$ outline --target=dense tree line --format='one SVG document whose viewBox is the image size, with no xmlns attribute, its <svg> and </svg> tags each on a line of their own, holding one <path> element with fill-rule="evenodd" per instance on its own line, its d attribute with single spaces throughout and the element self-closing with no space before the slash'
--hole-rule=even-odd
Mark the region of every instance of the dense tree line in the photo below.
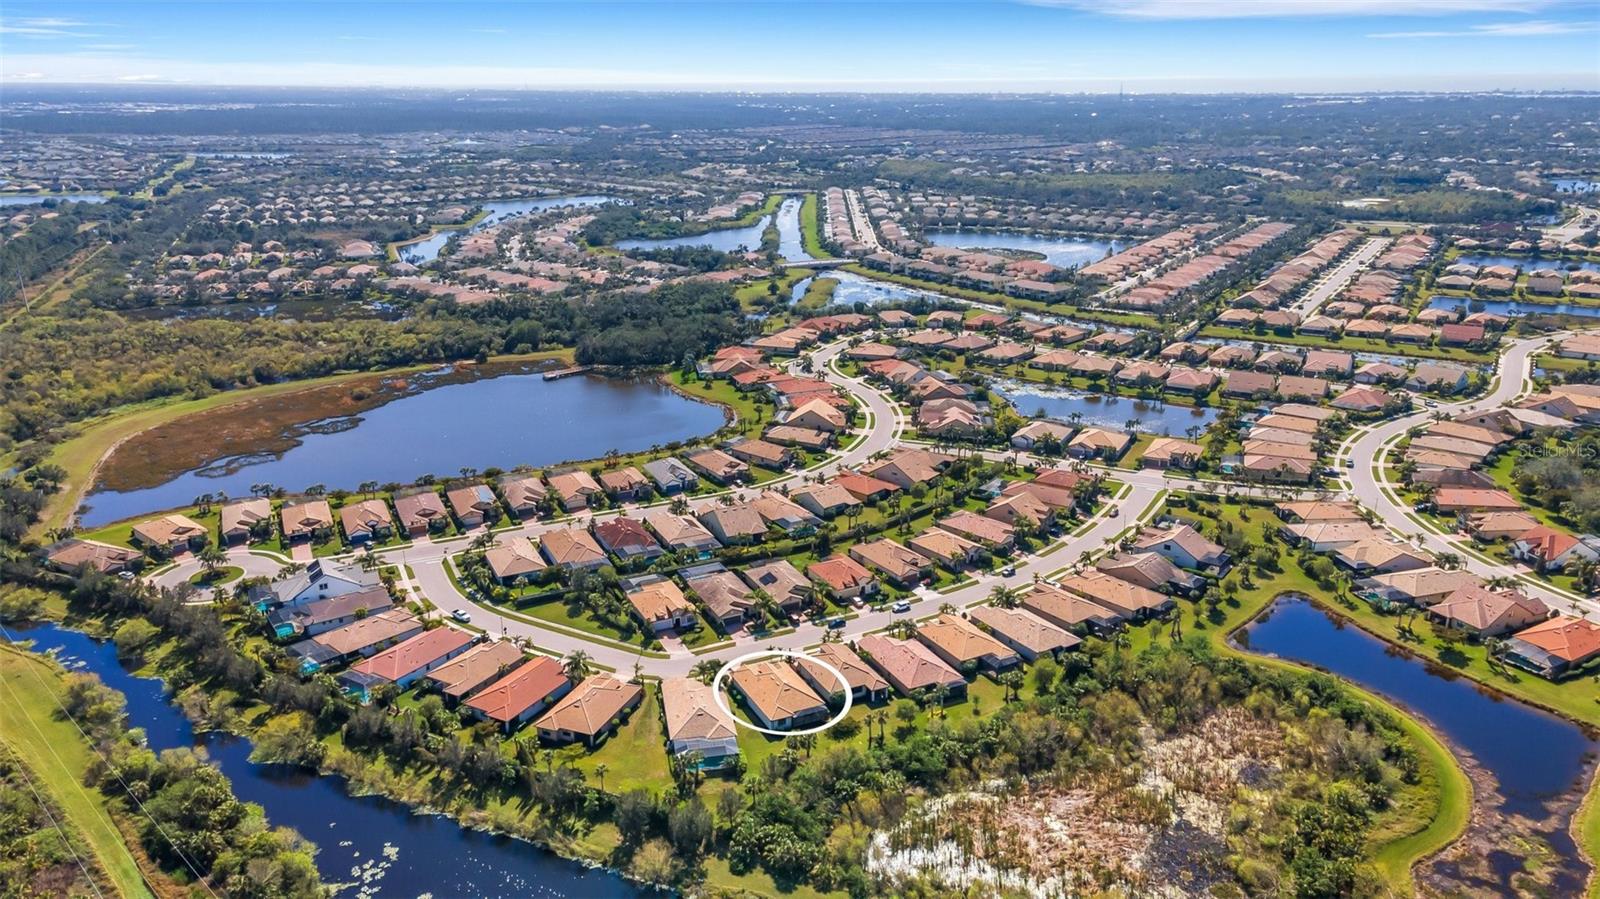
<svg viewBox="0 0 1600 899">
<path fill-rule="evenodd" d="M 313 848 L 289 829 L 270 829 L 259 806 L 238 801 L 224 775 L 192 749 L 177 749 L 155 754 L 127 726 L 124 697 L 89 674 L 68 674 L 60 713 L 77 723 L 94 748 L 87 781 L 121 805 L 135 827 L 144 850 L 171 875 L 183 882 L 202 880 L 220 896 L 257 898 L 318 896 L 324 893 L 312 859 Z"/>
<path fill-rule="evenodd" d="M 129 208 L 122 203 L 92 204 L 73 203 L 47 209 L 55 217 L 38 219 L 22 234 L 0 242 L 0 304 L 9 301 L 21 290 L 43 276 L 64 265 L 73 255 L 97 240 L 108 239 L 117 222 L 128 217 Z M 82 227 L 91 222 L 101 223 L 94 228 Z"/>
<path fill-rule="evenodd" d="M 25 899 L 36 896 L 82 896 L 112 893 L 111 885 L 92 851 L 81 839 L 57 825 L 68 819 L 49 796 L 36 789 L 35 775 L 23 768 L 22 761 L 8 750 L 0 746 L 0 899 Z"/>
<path fill-rule="evenodd" d="M 1566 519 L 1574 531 L 1585 533 L 1600 531 L 1600 435 L 1587 431 L 1574 436 L 1563 436 L 1560 446 L 1554 446 L 1546 439 L 1536 438 L 1517 447 L 1512 473 L 1513 481 L 1522 497 Z"/>
<path fill-rule="evenodd" d="M 171 397 L 201 397 L 219 391 L 349 371 L 475 358 L 503 352 L 524 352 L 550 346 L 576 346 L 580 362 L 613 365 L 660 365 L 680 361 L 687 352 L 698 356 L 743 337 L 747 326 L 729 287 L 722 285 L 668 285 L 646 294 L 615 293 L 576 299 L 508 299 L 469 308 L 436 299 L 419 305 L 412 316 L 394 323 L 369 318 L 325 321 L 199 319 L 167 321 L 131 320 L 109 312 L 84 312 L 72 318 L 29 316 L 0 333 L 0 450 L 43 436 L 62 426 L 124 404 Z"/>
</svg>

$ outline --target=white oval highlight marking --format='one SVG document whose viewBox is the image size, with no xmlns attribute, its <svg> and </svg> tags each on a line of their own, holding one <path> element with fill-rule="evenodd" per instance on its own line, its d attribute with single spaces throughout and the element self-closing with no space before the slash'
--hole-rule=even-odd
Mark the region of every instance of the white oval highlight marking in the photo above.
<svg viewBox="0 0 1600 899">
<path fill-rule="evenodd" d="M 822 732 L 838 723 L 850 710 L 853 704 L 853 695 L 851 687 L 843 672 L 829 663 L 798 651 L 770 649 L 746 654 L 729 661 L 718 671 L 711 684 L 717 704 L 737 725 L 764 734 L 781 737 L 804 735 Z M 728 674 L 741 665 L 751 661 L 764 659 L 769 657 L 784 657 L 807 661 L 822 668 L 838 680 L 844 692 L 844 702 L 840 711 L 827 721 L 812 728 L 796 730 L 780 730 L 767 728 L 743 720 L 732 709 L 723 686 Z"/>
</svg>

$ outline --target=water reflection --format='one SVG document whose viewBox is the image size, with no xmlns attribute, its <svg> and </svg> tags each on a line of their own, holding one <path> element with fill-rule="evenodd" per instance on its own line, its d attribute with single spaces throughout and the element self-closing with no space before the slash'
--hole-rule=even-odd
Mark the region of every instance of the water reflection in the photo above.
<svg viewBox="0 0 1600 899">
<path fill-rule="evenodd" d="M 150 746 L 157 751 L 199 745 L 231 782 L 239 799 L 261 805 L 272 825 L 290 827 L 317 845 L 316 865 L 326 883 L 349 885 L 340 894 L 457 897 L 540 896 L 548 897 L 637 897 L 648 893 L 615 875 L 563 859 L 526 843 L 463 828 L 441 815 L 414 815 L 406 806 L 378 797 L 353 797 L 346 792 L 341 778 L 325 777 L 291 766 L 251 763 L 249 741 L 223 734 L 196 735 L 188 719 L 169 702 L 160 680 L 133 676 L 118 662 L 114 645 L 47 623 L 1 631 L 10 642 L 33 641 L 33 651 L 53 654 L 67 669 L 90 672 L 126 697 L 129 725 L 143 730 Z"/>
</svg>

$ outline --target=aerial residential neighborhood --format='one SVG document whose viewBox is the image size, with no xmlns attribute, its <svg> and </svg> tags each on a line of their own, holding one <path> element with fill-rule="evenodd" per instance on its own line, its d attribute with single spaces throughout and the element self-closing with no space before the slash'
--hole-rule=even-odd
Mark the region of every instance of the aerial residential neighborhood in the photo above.
<svg viewBox="0 0 1600 899">
<path fill-rule="evenodd" d="M 339 1 L 262 16 L 236 4 L 21 3 L 0 12 L 7 58 L 0 169 L 0 766 L 0 892 L 22 896 L 607 896 L 1492 896 L 1579 896 L 1595 892 L 1600 710 L 1600 71 L 1594 64 L 1595 11 L 1578 3 L 1039 3 L 787 4 L 454 4 L 424 24 Z M 735 63 L 727 48 L 769 45 L 796 51 Z"/>
</svg>

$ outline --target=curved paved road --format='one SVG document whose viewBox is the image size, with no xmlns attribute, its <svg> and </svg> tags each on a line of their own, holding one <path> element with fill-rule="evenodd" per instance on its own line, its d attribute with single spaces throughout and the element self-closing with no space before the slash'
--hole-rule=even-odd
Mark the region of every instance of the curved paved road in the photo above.
<svg viewBox="0 0 1600 899">
<path fill-rule="evenodd" d="M 1350 496 L 1376 513 L 1380 522 L 1397 535 L 1411 539 L 1420 547 L 1436 554 L 1454 554 L 1463 560 L 1463 568 L 1483 578 L 1512 578 L 1518 580 L 1518 588 L 1557 609 L 1566 609 L 1576 600 L 1592 610 L 1600 610 L 1600 605 L 1533 578 L 1526 568 L 1490 561 L 1478 554 L 1471 540 L 1427 530 L 1412 517 L 1410 507 L 1397 499 L 1380 463 L 1388 448 L 1412 429 L 1441 415 L 1450 419 L 1466 413 L 1487 411 L 1503 407 L 1521 396 L 1529 388 L 1533 355 L 1565 333 L 1522 339 L 1511 344 L 1499 359 L 1495 384 L 1488 393 L 1472 400 L 1439 404 L 1437 408 L 1382 422 L 1356 433 L 1339 449 L 1339 459 L 1354 461 L 1354 467 L 1349 470 Z"/>
<path fill-rule="evenodd" d="M 385 563 L 410 567 L 414 574 L 403 586 L 423 594 L 442 610 L 470 608 L 474 624 L 489 632 L 519 638 L 543 651 L 563 655 L 582 649 L 600 664 L 624 672 L 637 664 L 650 675 L 683 675 L 702 659 L 725 660 L 759 647 L 800 649 L 820 642 L 824 630 L 818 625 L 804 622 L 795 631 L 764 639 L 742 638 L 734 645 L 697 655 L 680 648 L 665 658 L 597 640 L 583 632 L 502 614 L 492 606 L 471 601 L 458 590 L 446 571 L 446 559 L 465 550 L 475 534 L 436 542 L 425 540 L 377 552 Z M 976 574 L 971 582 L 945 593 L 919 590 L 911 615 L 924 617 L 946 602 L 962 609 L 985 601 L 997 584 L 1018 588 L 1076 563 L 1084 553 L 1099 552 L 1152 510 L 1162 491 L 1185 490 L 1279 496 L 1294 492 L 1200 480 L 1167 472 L 1094 467 L 1128 486 L 1098 514 L 1039 555 L 1019 556 L 1012 575 Z M 1451 414 L 1499 407 L 1523 393 L 1534 352 L 1559 334 L 1512 343 L 1500 360 L 1498 381 L 1487 395 L 1471 401 L 1447 404 L 1356 432 L 1340 450 L 1340 456 L 1359 462 L 1350 473 L 1352 497 L 1374 510 L 1389 529 L 1406 536 L 1420 529 L 1380 483 L 1381 473 L 1373 463 L 1382 447 L 1440 412 Z M 855 445 L 817 466 L 767 483 L 761 488 L 808 479 L 821 479 L 901 444 L 907 423 L 896 402 L 862 379 L 847 377 L 832 365 L 849 344 L 842 339 L 816 350 L 810 357 L 814 371 L 858 400 L 865 413 L 866 432 Z M 1454 552 L 1466 559 L 1468 568 L 1484 577 L 1518 576 L 1523 572 L 1483 561 L 1464 552 L 1446 535 L 1423 533 L 1422 546 L 1439 553 Z M 592 518 L 624 513 L 614 509 L 552 521 L 532 521 L 496 535 L 537 537 L 556 529 L 587 526 Z M 274 575 L 283 562 L 278 559 L 234 548 L 227 563 L 242 567 L 249 576 Z M 842 631 L 847 640 L 884 627 L 900 616 L 887 611 L 862 610 Z M 159 574 L 152 581 L 163 588 L 181 584 L 200 568 L 191 560 Z M 1571 598 L 1534 583 L 1525 588 L 1565 607 Z M 1028 455 L 986 450 L 985 458 L 1032 461 Z M 689 499 L 692 511 L 718 503 L 719 495 Z M 749 495 L 753 487 L 733 491 L 734 495 Z M 1329 493 L 1325 491 L 1299 491 L 1302 496 Z M 798 372 L 803 363 L 796 359 L 789 367 Z M 635 515 L 641 507 L 629 506 L 625 512 Z"/>
</svg>

